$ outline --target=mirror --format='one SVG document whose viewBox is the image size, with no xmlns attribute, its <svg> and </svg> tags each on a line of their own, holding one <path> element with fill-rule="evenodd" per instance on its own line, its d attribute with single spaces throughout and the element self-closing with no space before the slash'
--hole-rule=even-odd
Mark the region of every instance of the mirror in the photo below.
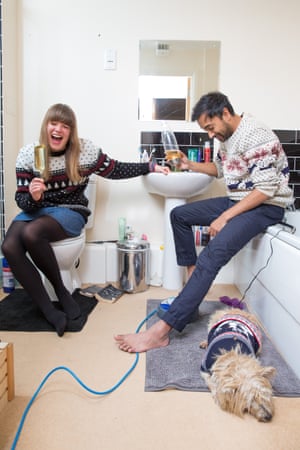
<svg viewBox="0 0 300 450">
<path fill-rule="evenodd" d="M 139 120 L 147 121 L 156 120 L 179 120 L 190 121 L 192 108 L 202 95 L 210 91 L 218 90 L 220 55 L 220 41 L 208 41 L 144 40 L 140 42 L 139 75 L 139 95 L 138 114 Z"/>
</svg>

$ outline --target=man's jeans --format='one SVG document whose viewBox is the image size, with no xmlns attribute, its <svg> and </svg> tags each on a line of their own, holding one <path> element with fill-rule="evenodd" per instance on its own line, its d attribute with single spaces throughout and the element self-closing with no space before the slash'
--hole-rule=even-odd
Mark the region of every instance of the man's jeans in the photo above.
<svg viewBox="0 0 300 450">
<path fill-rule="evenodd" d="M 182 290 L 173 302 L 169 310 L 163 315 L 163 320 L 178 331 L 182 331 L 202 301 L 219 271 L 228 261 L 254 237 L 265 230 L 269 226 L 282 220 L 284 213 L 284 209 L 277 206 L 263 204 L 253 209 L 239 215 L 230 220 L 214 238 L 210 240 L 208 245 L 202 249 L 197 259 L 193 230 L 191 226 L 196 225 L 208 226 L 225 211 L 236 203 L 226 197 L 220 197 L 195 202 L 174 208 L 171 212 L 170 217 L 173 230 L 178 266 L 189 266 L 196 265 L 194 272 Z"/>
</svg>

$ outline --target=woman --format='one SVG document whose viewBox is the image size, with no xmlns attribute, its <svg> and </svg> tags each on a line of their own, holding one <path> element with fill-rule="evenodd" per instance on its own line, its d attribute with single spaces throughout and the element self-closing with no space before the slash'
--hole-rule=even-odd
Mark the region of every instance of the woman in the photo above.
<svg viewBox="0 0 300 450">
<path fill-rule="evenodd" d="M 18 281 L 36 303 L 50 324 L 51 323 L 60 337 L 64 334 L 68 319 L 73 320 L 80 316 L 80 308 L 63 283 L 55 256 L 50 243 L 79 235 L 89 216 L 88 201 L 84 194 L 90 175 L 94 173 L 105 178 L 116 179 L 129 178 L 147 174 L 152 171 L 168 174 L 168 168 L 159 166 L 154 163 L 132 163 L 120 162 L 111 158 L 89 140 L 79 138 L 75 114 L 69 106 L 62 104 L 54 104 L 47 112 L 42 123 L 39 144 L 44 145 L 47 153 L 45 170 L 42 177 L 35 167 L 34 154 L 36 143 L 25 146 L 20 150 L 16 164 L 17 189 L 15 197 L 17 204 L 22 211 L 15 218 L 9 228 L 2 244 L 2 251 Z M 55 308 L 45 289 L 36 266 L 52 283 L 62 309 Z"/>
</svg>

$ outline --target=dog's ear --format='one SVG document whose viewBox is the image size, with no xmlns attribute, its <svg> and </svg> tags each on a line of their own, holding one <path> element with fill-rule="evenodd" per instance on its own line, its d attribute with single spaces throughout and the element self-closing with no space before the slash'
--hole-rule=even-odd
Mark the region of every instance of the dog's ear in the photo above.
<svg viewBox="0 0 300 450">
<path fill-rule="evenodd" d="M 275 368 L 271 366 L 266 366 L 268 367 L 262 367 L 262 376 L 263 376 L 269 379 L 269 380 L 275 375 L 276 371 L 276 369 Z"/>
</svg>

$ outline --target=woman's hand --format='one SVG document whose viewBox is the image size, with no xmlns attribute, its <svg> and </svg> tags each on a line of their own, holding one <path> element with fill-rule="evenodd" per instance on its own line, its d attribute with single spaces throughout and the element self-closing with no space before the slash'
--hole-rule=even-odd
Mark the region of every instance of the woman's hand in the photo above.
<svg viewBox="0 0 300 450">
<path fill-rule="evenodd" d="M 167 166 L 161 166 L 157 164 L 156 164 L 154 168 L 154 172 L 158 173 L 162 173 L 166 175 L 170 172 L 170 168 Z"/>
<path fill-rule="evenodd" d="M 43 194 L 47 189 L 42 178 L 40 178 L 34 177 L 36 178 L 33 178 L 29 185 L 29 192 L 31 195 L 34 201 L 39 201 L 42 199 L 43 195 Z"/>
</svg>

